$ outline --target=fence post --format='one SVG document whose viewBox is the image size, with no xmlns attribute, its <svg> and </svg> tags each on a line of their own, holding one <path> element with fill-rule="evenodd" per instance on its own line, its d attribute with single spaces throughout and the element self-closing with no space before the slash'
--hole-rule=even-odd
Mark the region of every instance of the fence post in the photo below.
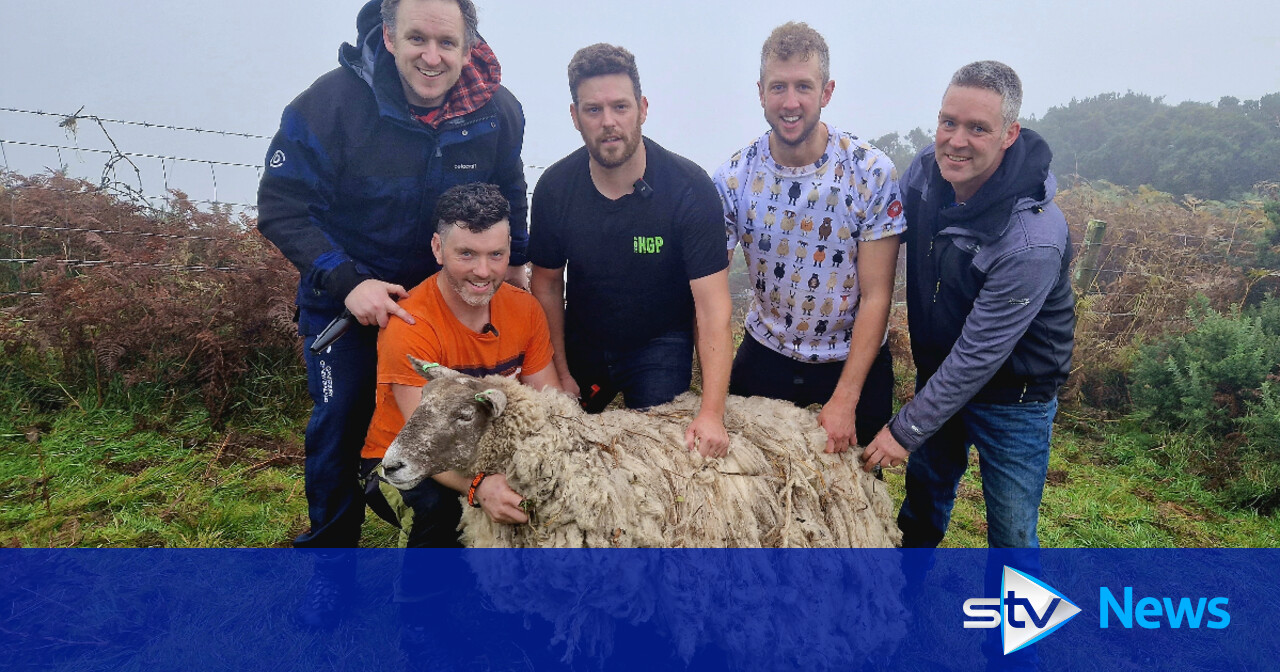
<svg viewBox="0 0 1280 672">
<path fill-rule="evenodd" d="M 1072 283 L 1078 296 L 1084 294 L 1093 287 L 1100 269 L 1097 265 L 1098 257 L 1107 226 L 1106 222 L 1096 219 L 1091 219 L 1088 223 L 1080 257 L 1077 262 Z"/>
</svg>

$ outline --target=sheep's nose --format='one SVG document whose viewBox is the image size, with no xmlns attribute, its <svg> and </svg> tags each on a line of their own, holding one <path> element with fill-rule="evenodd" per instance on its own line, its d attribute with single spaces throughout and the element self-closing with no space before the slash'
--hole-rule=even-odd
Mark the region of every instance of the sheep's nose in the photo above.
<svg viewBox="0 0 1280 672">
<path fill-rule="evenodd" d="M 403 469 L 405 465 L 403 461 L 398 459 L 392 460 L 383 460 L 382 465 L 383 473 L 388 476 L 392 475 L 397 472 Z"/>
</svg>

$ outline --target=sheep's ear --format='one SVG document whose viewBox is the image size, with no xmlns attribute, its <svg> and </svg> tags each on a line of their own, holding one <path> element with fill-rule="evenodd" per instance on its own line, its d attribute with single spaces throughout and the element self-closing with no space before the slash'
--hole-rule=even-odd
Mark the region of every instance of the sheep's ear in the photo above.
<svg viewBox="0 0 1280 672">
<path fill-rule="evenodd" d="M 437 363 L 420 360 L 408 354 L 407 356 L 411 363 L 414 370 L 426 380 L 430 381 L 445 377 L 455 377 L 461 375 L 458 372 Z"/>
<path fill-rule="evenodd" d="M 497 389 L 491 388 L 478 393 L 475 397 L 477 401 L 489 407 L 493 417 L 500 416 L 503 412 L 507 403 L 507 398 L 504 392 Z"/>
</svg>

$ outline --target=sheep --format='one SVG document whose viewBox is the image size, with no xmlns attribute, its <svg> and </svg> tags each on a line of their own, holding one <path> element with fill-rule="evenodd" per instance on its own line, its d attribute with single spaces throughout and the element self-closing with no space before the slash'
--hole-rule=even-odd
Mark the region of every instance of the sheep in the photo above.
<svg viewBox="0 0 1280 672">
<path fill-rule="evenodd" d="M 688 394 L 645 412 L 616 410 L 593 416 L 585 414 L 572 398 L 552 390 L 538 391 L 503 377 L 474 378 L 438 365 L 412 360 L 427 381 L 420 403 L 388 450 L 382 464 L 386 480 L 397 488 L 409 489 L 431 474 L 447 471 L 504 473 L 511 487 L 526 498 L 532 519 L 525 525 L 496 525 L 480 510 L 465 506 L 461 526 L 463 544 L 476 547 L 889 547 L 901 544 L 890 498 L 883 484 L 861 471 L 855 452 L 825 454 L 825 436 L 813 412 L 770 399 L 729 397 L 725 422 L 730 434 L 729 454 L 723 458 L 706 458 L 684 448 L 684 430 L 698 409 L 698 397 Z"/>
</svg>

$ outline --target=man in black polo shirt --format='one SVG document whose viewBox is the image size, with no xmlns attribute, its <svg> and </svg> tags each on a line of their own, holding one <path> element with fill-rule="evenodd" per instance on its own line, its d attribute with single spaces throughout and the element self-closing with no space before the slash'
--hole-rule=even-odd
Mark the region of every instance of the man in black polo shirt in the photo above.
<svg viewBox="0 0 1280 672">
<path fill-rule="evenodd" d="M 619 47 L 598 43 L 577 51 L 569 66 L 572 118 L 586 145 L 550 167 L 539 180 L 533 196 L 529 258 L 533 265 L 532 290 L 546 312 L 555 352 L 554 364 L 564 390 L 579 394 L 587 411 L 601 412 L 620 391 L 628 407 L 642 409 L 668 401 L 690 388 L 695 333 L 703 380 L 701 407 L 685 436 L 689 448 L 707 456 L 724 456 L 729 441 L 722 421 L 732 354 L 726 242 L 719 196 L 704 170 L 641 135 L 647 111 L 633 54 Z"/>
</svg>

